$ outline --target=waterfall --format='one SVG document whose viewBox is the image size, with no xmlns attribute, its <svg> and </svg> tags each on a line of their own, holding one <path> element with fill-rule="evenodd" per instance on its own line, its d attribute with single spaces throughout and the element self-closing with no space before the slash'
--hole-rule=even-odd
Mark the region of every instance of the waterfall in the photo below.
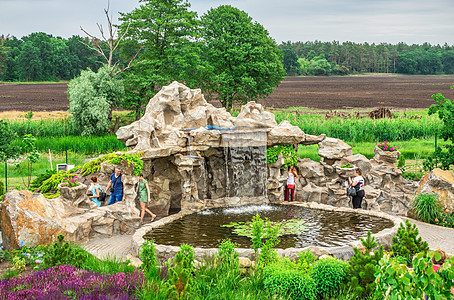
<svg viewBox="0 0 454 300">
<path fill-rule="evenodd" d="M 226 184 L 225 197 L 250 197 L 267 196 L 267 166 L 266 162 L 267 134 L 267 130 L 230 130 L 221 132 L 221 145 L 224 150 L 225 172 L 225 182 Z"/>
</svg>

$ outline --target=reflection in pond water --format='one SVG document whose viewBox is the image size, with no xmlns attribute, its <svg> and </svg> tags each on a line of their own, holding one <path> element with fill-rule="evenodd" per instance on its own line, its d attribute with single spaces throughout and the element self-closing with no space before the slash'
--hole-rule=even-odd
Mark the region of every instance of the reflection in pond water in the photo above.
<svg viewBox="0 0 454 300">
<path fill-rule="evenodd" d="M 309 230 L 298 235 L 281 236 L 278 248 L 305 247 L 310 245 L 326 247 L 341 246 L 353 241 L 366 236 L 368 230 L 374 233 L 393 226 L 392 222 L 386 219 L 353 213 L 324 211 L 295 206 L 279 205 L 262 205 L 258 206 L 250 206 L 210 209 L 189 215 L 159 228 L 154 229 L 146 234 L 145 239 L 155 238 L 157 244 L 178 246 L 184 243 L 197 247 L 206 248 L 216 247 L 224 238 L 229 238 L 241 247 L 250 247 L 251 243 L 249 238 L 232 234 L 232 228 L 220 227 L 231 222 L 241 222 L 250 221 L 254 215 L 258 214 L 263 218 L 267 217 L 272 221 L 295 219 L 301 219 L 308 223 Z"/>
</svg>

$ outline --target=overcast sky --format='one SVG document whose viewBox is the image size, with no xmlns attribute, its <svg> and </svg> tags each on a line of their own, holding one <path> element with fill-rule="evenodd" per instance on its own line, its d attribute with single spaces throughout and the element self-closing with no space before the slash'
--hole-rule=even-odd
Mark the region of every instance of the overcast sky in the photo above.
<svg viewBox="0 0 454 300">
<path fill-rule="evenodd" d="M 190 0 L 191 9 L 202 15 L 210 8 L 225 4 L 229 4 L 247 12 L 255 20 L 262 24 L 277 42 L 288 41 L 325 41 L 382 42 L 395 43 L 403 41 L 409 44 L 428 42 L 432 44 L 454 44 L 454 0 L 229 0 Z M 75 35 L 85 36 L 79 27 L 83 26 L 89 33 L 97 33 L 96 23 L 105 23 L 103 9 L 107 6 L 108 0 L 0 0 L 0 34 L 10 34 L 19 37 L 40 31 L 65 38 Z M 119 12 L 129 12 L 140 5 L 138 0 L 110 0 L 110 9 L 116 21 Z"/>
</svg>

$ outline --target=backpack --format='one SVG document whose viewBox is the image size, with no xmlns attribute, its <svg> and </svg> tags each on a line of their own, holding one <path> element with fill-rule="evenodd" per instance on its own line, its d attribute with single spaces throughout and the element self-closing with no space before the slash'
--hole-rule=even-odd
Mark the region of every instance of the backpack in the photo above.
<svg viewBox="0 0 454 300">
<path fill-rule="evenodd" d="M 98 200 L 101 202 L 105 201 L 106 197 L 106 193 L 101 190 L 99 192 L 99 196 Z"/>
</svg>

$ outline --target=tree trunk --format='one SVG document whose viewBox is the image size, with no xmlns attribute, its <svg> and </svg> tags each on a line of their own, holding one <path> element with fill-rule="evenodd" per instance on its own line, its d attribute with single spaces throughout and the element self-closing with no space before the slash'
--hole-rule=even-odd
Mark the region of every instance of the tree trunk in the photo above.
<svg viewBox="0 0 454 300">
<path fill-rule="evenodd" d="M 116 133 L 119 127 L 120 123 L 120 117 L 118 116 L 116 116 L 115 124 L 114 127 L 113 132 Z"/>
</svg>

